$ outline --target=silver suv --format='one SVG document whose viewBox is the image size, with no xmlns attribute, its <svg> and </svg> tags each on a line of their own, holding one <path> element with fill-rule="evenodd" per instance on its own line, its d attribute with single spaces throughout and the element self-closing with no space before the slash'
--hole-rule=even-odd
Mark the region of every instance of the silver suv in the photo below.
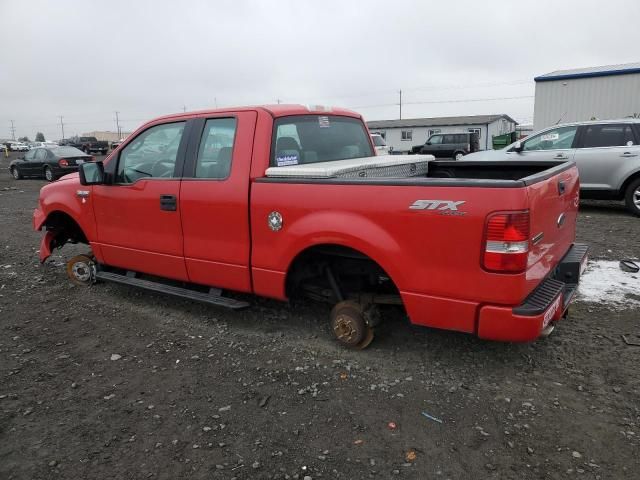
<svg viewBox="0 0 640 480">
<path fill-rule="evenodd" d="M 592 121 L 557 125 L 543 130 L 499 150 L 477 152 L 464 157 L 465 160 L 574 160 L 579 168 L 581 188 L 581 197 L 587 199 L 625 200 L 628 209 L 634 214 L 640 216 L 640 119 L 629 118 L 620 120 Z"/>
</svg>

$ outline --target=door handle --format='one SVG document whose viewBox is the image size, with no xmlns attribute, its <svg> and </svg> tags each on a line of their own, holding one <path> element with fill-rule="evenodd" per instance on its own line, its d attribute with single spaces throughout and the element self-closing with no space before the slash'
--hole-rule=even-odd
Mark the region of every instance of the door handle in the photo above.
<svg viewBox="0 0 640 480">
<path fill-rule="evenodd" d="M 177 211 L 177 203 L 176 196 L 174 195 L 160 194 L 160 209 L 166 211 Z"/>
<path fill-rule="evenodd" d="M 567 155 L 563 154 L 559 154 L 555 156 L 554 159 L 565 160 L 569 158 Z"/>
<path fill-rule="evenodd" d="M 631 157 L 636 157 L 637 155 L 630 152 L 625 152 L 619 156 L 624 157 L 628 158 Z"/>
</svg>

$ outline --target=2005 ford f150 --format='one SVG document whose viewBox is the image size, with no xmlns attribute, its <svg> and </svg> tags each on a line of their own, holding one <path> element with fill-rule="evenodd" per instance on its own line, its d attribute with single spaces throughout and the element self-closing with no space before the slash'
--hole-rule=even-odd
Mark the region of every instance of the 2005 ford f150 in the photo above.
<svg viewBox="0 0 640 480">
<path fill-rule="evenodd" d="M 380 304 L 400 304 L 413 324 L 472 333 L 487 340 L 530 341 L 549 333 L 565 314 L 586 263 L 587 246 L 574 243 L 579 196 L 578 173 L 573 162 L 512 162 L 434 161 L 432 156 L 377 156 L 361 115 L 344 109 L 279 105 L 196 112 L 162 117 L 143 125 L 103 162 L 81 164 L 80 170 L 42 188 L 33 220 L 35 230 L 46 229 L 39 255 L 44 263 L 53 248 L 76 242 L 90 244 L 91 253 L 70 259 L 66 269 L 72 281 L 82 284 L 111 281 L 234 308 L 249 306 L 239 295 L 228 296 L 227 292 L 245 292 L 282 300 L 302 295 L 335 303 L 330 316 L 332 331 L 344 345 L 363 349 L 373 339 L 373 329 L 380 320 Z"/>
</svg>

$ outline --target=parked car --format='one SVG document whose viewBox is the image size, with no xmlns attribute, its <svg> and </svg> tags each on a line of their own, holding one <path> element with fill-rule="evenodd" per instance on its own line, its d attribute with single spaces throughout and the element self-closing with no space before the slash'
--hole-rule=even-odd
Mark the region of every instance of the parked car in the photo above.
<svg viewBox="0 0 640 480">
<path fill-rule="evenodd" d="M 345 109 L 276 105 L 165 116 L 143 125 L 103 162 L 82 163 L 79 172 L 42 188 L 32 224 L 36 230 L 46 229 L 39 251 L 41 261 L 67 242 L 90 244 L 93 253 L 72 258 L 66 268 L 72 282 L 88 285 L 96 281 L 111 281 L 235 309 L 247 307 L 248 302 L 222 295 L 222 291 L 246 292 L 282 300 L 302 295 L 334 304 L 330 318 L 331 328 L 340 342 L 349 347 L 364 348 L 373 339 L 373 328 L 381 318 L 378 304 L 402 305 L 413 324 L 466 332 L 491 340 L 530 341 L 549 333 L 565 313 L 575 293 L 587 256 L 587 246 L 574 244 L 579 183 L 577 170 L 572 162 L 497 162 L 433 161 L 433 156 L 376 156 L 361 115 Z"/>
<path fill-rule="evenodd" d="M 77 172 L 78 168 L 82 163 L 95 160 L 95 158 L 73 147 L 65 146 L 59 147 L 36 148 L 30 151 L 23 157 L 12 161 L 9 166 L 10 172 L 14 179 L 18 180 L 24 177 L 42 177 L 51 182 L 62 176 L 73 172 Z"/>
<path fill-rule="evenodd" d="M 44 141 L 40 142 L 32 142 L 32 144 L 30 144 L 30 149 L 39 148 L 50 148 L 59 147 L 58 143 L 51 141 Z"/>
<path fill-rule="evenodd" d="M 104 155 L 108 152 L 109 148 L 107 141 L 99 141 L 94 137 L 75 137 L 68 140 L 64 140 L 64 145 L 72 146 L 81 150 L 86 153 L 98 153 Z"/>
<path fill-rule="evenodd" d="M 414 146 L 409 153 L 414 154 L 430 154 L 440 158 L 452 158 L 456 160 L 461 160 L 463 156 L 479 151 L 479 137 L 477 133 L 473 132 L 465 132 L 466 133 L 435 134 L 431 135 L 424 145 Z"/>
<path fill-rule="evenodd" d="M 13 151 L 29 151 L 29 147 L 27 144 L 20 142 L 11 142 L 9 146 L 9 148 Z"/>
<path fill-rule="evenodd" d="M 624 119 L 621 120 L 593 121 L 563 124 L 547 128 L 531 135 L 524 140 L 518 141 L 500 150 L 479 152 L 465 157 L 471 160 L 516 160 L 575 161 L 580 173 L 581 197 L 587 199 L 624 200 L 629 211 L 640 217 L 640 119 Z"/>
<path fill-rule="evenodd" d="M 371 136 L 375 149 L 377 155 L 386 155 L 390 153 L 390 147 L 386 143 L 383 137 L 379 134 L 373 133 Z"/>
<path fill-rule="evenodd" d="M 114 150 L 123 143 L 125 139 L 123 138 L 121 138 L 121 139 L 115 142 L 112 142 L 111 147 L 112 150 Z"/>
</svg>

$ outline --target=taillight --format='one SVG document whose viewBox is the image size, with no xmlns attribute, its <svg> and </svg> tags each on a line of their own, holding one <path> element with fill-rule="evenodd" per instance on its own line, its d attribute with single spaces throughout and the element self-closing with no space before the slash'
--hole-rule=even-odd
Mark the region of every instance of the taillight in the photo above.
<svg viewBox="0 0 640 480">
<path fill-rule="evenodd" d="M 67 159 L 61 159 L 58 161 L 58 165 L 62 167 L 65 167 L 69 165 Z"/>
<path fill-rule="evenodd" d="M 487 220 L 485 234 L 485 249 L 483 259 L 484 268 L 491 271 L 509 273 L 518 273 L 526 270 L 528 260 L 529 244 L 530 220 L 528 211 L 520 211 L 516 212 L 503 212 L 490 215 Z"/>
</svg>

